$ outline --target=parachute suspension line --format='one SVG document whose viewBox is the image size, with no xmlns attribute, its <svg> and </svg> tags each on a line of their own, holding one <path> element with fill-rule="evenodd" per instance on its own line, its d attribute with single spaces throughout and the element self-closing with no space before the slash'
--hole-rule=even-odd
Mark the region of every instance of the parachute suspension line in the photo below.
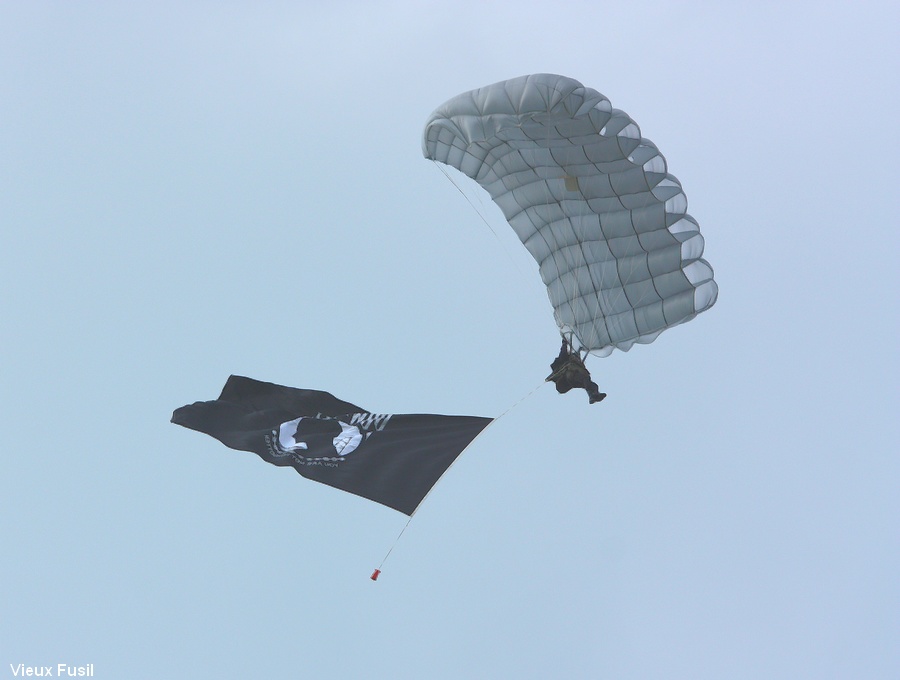
<svg viewBox="0 0 900 680">
<path fill-rule="evenodd" d="M 585 242 L 588 236 L 585 216 L 591 212 L 586 199 L 580 186 L 578 190 L 581 195 L 581 201 L 577 204 L 584 209 L 577 217 L 579 218 L 572 227 L 576 237 L 577 253 L 580 258 L 580 266 L 584 268 L 586 275 L 590 277 L 592 288 L 594 289 L 598 307 L 603 308 L 602 301 L 603 292 L 591 269 L 585 250 Z M 590 324 L 590 333 L 586 348 L 579 348 L 579 355 L 583 362 L 590 352 L 590 348 L 597 346 L 598 342 L 599 331 L 596 322 Z M 606 313 L 602 317 L 606 325 Z M 611 338 L 611 335 L 607 326 L 607 333 Z M 581 349 L 585 350 L 582 355 Z"/>
<path fill-rule="evenodd" d="M 462 455 L 462 452 L 444 472 L 435 484 L 429 491 L 409 517 L 378 566 L 371 574 L 370 579 L 376 582 L 380 575 L 385 563 L 409 526 L 419 509 L 437 485 L 440 480 Z M 472 440 L 466 448 L 467 449 L 486 431 L 496 422 L 511 412 L 523 402 L 544 386 L 547 382 L 543 381 L 529 392 L 520 398 L 494 419 Z"/>
<path fill-rule="evenodd" d="M 485 225 L 486 225 L 500 245 L 507 258 L 514 266 L 520 274 L 524 274 L 512 256 L 509 250 L 500 237 L 497 231 L 485 216 L 484 212 L 475 205 L 470 197 L 447 171 L 442 163 L 432 159 L 433 166 L 434 164 L 466 200 Z"/>
<path fill-rule="evenodd" d="M 553 260 L 559 274 L 565 269 L 565 253 L 572 253 L 572 279 L 567 291 L 574 323 L 576 301 L 581 297 L 577 271 L 582 268 L 591 278 L 592 285 L 598 296 L 598 303 L 602 301 L 597 283 L 593 278 L 584 249 L 585 234 L 580 232 L 579 221 L 571 218 L 581 218 L 590 213 L 589 207 L 580 215 L 571 215 L 571 203 L 567 203 L 565 192 L 571 191 L 582 193 L 576 175 L 569 175 L 567 168 L 570 164 L 570 149 L 563 144 L 554 148 L 552 130 L 562 134 L 553 123 L 551 102 L 548 101 L 543 125 L 545 130 L 544 145 L 548 158 L 548 168 L 556 162 L 565 174 L 560 178 L 554 178 L 563 183 L 563 193 L 557 198 L 551 188 L 549 175 L 541 178 L 536 167 L 532 167 L 539 180 L 543 180 L 545 206 L 557 205 L 564 221 L 568 221 L 576 242 L 572 244 L 558 243 L 550 244 L 546 237 L 542 237 Z M 595 324 L 591 324 L 590 335 L 586 344 L 579 341 L 577 351 L 583 361 L 590 352 L 590 347 L 596 345 L 598 333 Z M 577 327 L 569 329 L 568 334 L 564 331 L 559 317 L 554 313 L 561 334 L 571 349 L 575 350 L 574 338 Z M 548 210 L 547 228 L 552 222 L 552 211 Z M 581 200 L 576 203 L 586 205 L 587 199 L 581 194 Z M 554 150 L 565 157 L 558 159 L 554 156 Z M 542 231 L 535 225 L 538 234 Z M 554 88 L 557 94 L 563 94 Z M 549 285 L 547 293 L 550 298 Z"/>
<path fill-rule="evenodd" d="M 561 211 L 571 227 L 576 242 L 564 250 L 574 253 L 574 264 L 569 292 L 570 305 L 574 319 L 576 301 L 582 297 L 578 281 L 577 269 L 583 269 L 587 276 L 591 277 L 591 282 L 600 307 L 603 307 L 602 291 L 593 277 L 584 248 L 586 236 L 583 218 L 591 212 L 576 176 L 571 176 L 575 182 L 571 182 L 568 170 L 571 149 L 562 145 L 558 150 L 567 157 L 559 162 L 566 176 L 562 177 L 565 191 L 575 191 L 581 195 L 581 200 L 573 203 L 579 206 L 585 205 L 585 210 L 576 215 L 571 214 L 571 202 L 567 208 L 563 208 L 566 198 L 564 193 L 558 201 Z M 576 329 L 570 329 L 568 336 L 560 329 L 570 348 L 577 352 L 583 362 L 590 353 L 590 348 L 597 344 L 599 332 L 594 322 L 590 326 L 590 336 L 586 339 L 588 343 L 582 343 L 580 339 L 577 350 L 573 341 Z M 545 123 L 547 152 L 553 161 L 553 146 L 551 142 L 551 126 Z M 555 201 L 548 183 L 545 179 L 545 200 L 549 205 Z M 547 122 L 549 123 L 551 110 L 548 105 L 547 114 Z M 604 312 L 603 319 L 606 324 L 606 316 Z M 559 261 L 556 269 L 560 270 Z"/>
<path fill-rule="evenodd" d="M 540 161 L 530 168 L 535 172 L 536 182 L 541 181 L 543 188 L 545 205 L 548 209 L 547 214 L 546 233 L 552 233 L 548 227 L 552 222 L 552 211 L 548 208 L 556 203 L 565 218 L 565 211 L 563 207 L 564 195 L 557 199 L 554 195 L 550 185 L 551 178 L 548 173 L 542 177 L 539 171 Z M 558 274 L 561 278 L 565 258 L 563 244 L 558 243 L 550 244 L 547 236 L 543 234 L 538 222 L 533 221 L 536 234 L 540 235 L 552 258 Z M 544 147 L 547 157 L 547 166 L 552 167 L 553 155 L 553 148 L 551 131 L 552 107 L 548 100 L 546 111 L 546 117 L 542 124 L 545 130 Z M 566 332 L 558 315 L 548 286 L 546 291 L 552 307 L 554 307 L 554 316 L 563 339 L 567 342 L 570 349 L 574 347 L 573 339 L 575 329 L 571 328 Z M 577 278 L 573 275 L 570 288 L 567 292 L 570 300 L 575 301 L 577 290 Z M 562 180 L 568 189 L 568 174 Z"/>
<path fill-rule="evenodd" d="M 575 353 L 582 362 L 585 360 L 590 353 L 590 349 L 583 345 L 577 338 L 572 330 L 566 331 L 559 330 L 561 337 L 568 347 L 570 351 Z M 577 346 L 576 344 L 575 340 L 578 340 Z M 557 373 L 552 374 L 557 376 Z"/>
</svg>

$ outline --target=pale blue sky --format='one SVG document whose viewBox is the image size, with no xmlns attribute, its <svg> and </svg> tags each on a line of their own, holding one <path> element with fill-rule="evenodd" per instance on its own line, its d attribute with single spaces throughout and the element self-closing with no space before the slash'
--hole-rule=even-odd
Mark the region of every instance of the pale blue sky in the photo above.
<svg viewBox="0 0 900 680">
<path fill-rule="evenodd" d="M 900 549 L 897 220 L 898 12 L 890 3 L 500 3 L 0 2 L 0 260 L 2 480 L 0 499 L 0 677 L 16 665 L 94 664 L 97 679 L 273 677 L 407 679 L 509 678 L 887 680 L 900 676 Z M 455 176 L 492 228 L 420 150 L 420 131 L 431 110 L 459 92 L 535 71 L 566 74 L 605 94 L 656 143 L 683 184 L 721 290 L 715 308 L 649 345 L 588 363 L 608 400 L 589 407 L 583 393 L 560 396 L 542 381 L 558 348 L 558 334 L 536 266 L 474 183 Z M 331 393 L 374 411 L 501 415 L 439 483 L 392 553 L 377 584 L 368 579 L 406 521 L 400 513 L 314 483 L 167 422 L 178 405 L 216 396 L 230 373 Z"/>
</svg>

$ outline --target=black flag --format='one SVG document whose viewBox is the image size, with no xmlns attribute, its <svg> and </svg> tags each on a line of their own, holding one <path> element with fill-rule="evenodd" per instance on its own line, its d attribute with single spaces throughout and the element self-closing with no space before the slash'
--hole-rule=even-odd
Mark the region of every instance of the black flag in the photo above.
<svg viewBox="0 0 900 680">
<path fill-rule="evenodd" d="M 210 435 L 233 449 L 252 451 L 271 464 L 293 467 L 305 477 L 369 499 L 410 515 L 454 460 L 493 419 L 483 417 L 418 414 L 377 414 L 336 398 L 327 392 L 293 388 L 231 375 L 218 399 L 181 407 L 173 413 L 172 422 Z"/>
</svg>

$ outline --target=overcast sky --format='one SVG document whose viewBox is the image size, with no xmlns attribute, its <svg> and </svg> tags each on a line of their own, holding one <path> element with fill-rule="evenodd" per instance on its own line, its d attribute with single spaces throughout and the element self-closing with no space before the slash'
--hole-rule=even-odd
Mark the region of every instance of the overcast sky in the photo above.
<svg viewBox="0 0 900 680">
<path fill-rule="evenodd" d="M 96 679 L 295 678 L 504 678 L 890 680 L 900 677 L 900 432 L 898 428 L 898 40 L 900 13 L 891 2 L 443 2 L 0 2 L 0 420 L 5 438 L 0 453 L 0 678 L 18 665 L 93 664 Z M 480 188 L 456 172 L 449 179 L 421 153 L 421 129 L 431 111 L 459 92 L 537 71 L 564 74 L 599 91 L 634 118 L 682 183 L 721 291 L 715 308 L 647 345 L 587 362 L 608 399 L 590 407 L 583 391 L 561 396 L 542 381 L 558 349 L 558 332 L 535 264 Z M 168 422 L 174 407 L 216 397 L 229 374 L 322 390 L 376 412 L 500 416 L 438 484 L 394 548 L 377 584 L 368 579 L 407 522 L 395 511 L 308 480 Z"/>
</svg>

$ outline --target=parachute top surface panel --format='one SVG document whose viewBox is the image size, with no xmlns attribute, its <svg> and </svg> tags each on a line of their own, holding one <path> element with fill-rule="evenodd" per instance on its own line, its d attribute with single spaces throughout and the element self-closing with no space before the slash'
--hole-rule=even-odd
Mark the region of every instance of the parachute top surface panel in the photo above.
<svg viewBox="0 0 900 680">
<path fill-rule="evenodd" d="M 478 182 L 492 197 L 519 238 L 538 263 L 561 332 L 574 335 L 583 348 L 604 357 L 615 348 L 628 351 L 635 343 L 651 343 L 663 330 L 689 320 L 714 304 L 718 293 L 711 266 L 702 258 L 704 243 L 696 221 L 687 212 L 687 200 L 676 177 L 668 173 L 665 159 L 627 114 L 612 107 L 607 97 L 569 77 L 540 73 L 508 80 L 458 95 L 435 110 L 425 125 L 422 151 L 427 158 L 450 165 Z"/>
</svg>

